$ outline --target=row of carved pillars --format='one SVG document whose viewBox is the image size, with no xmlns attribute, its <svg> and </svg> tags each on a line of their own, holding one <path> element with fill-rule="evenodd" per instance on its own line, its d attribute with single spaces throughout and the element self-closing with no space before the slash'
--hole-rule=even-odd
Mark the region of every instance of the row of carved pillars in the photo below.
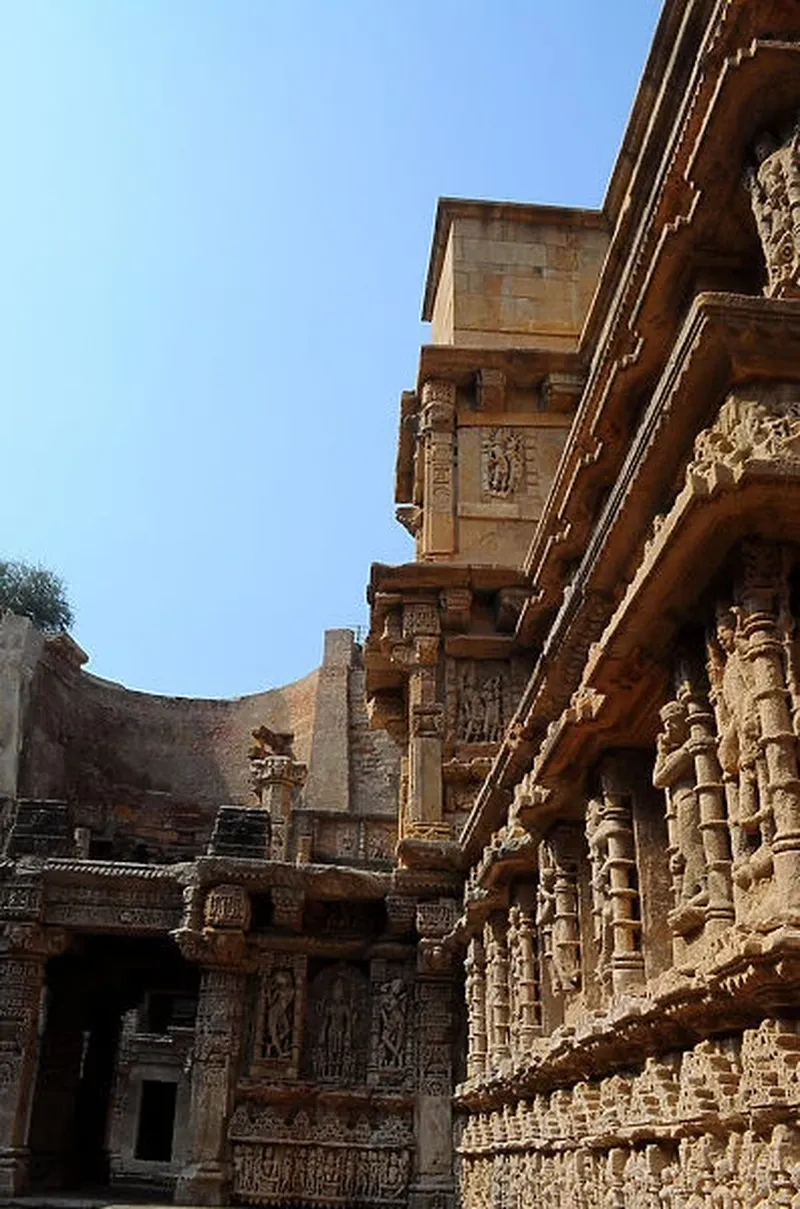
<svg viewBox="0 0 800 1209">
<path fill-rule="evenodd" d="M 535 892 L 533 885 L 520 885 L 515 890 L 515 900 L 508 912 L 493 912 L 485 924 L 481 935 L 474 936 L 469 944 L 465 966 L 468 1019 L 467 1077 L 475 1078 L 529 1052 L 533 1040 L 541 1031 L 541 995 L 538 971 Z"/>
</svg>

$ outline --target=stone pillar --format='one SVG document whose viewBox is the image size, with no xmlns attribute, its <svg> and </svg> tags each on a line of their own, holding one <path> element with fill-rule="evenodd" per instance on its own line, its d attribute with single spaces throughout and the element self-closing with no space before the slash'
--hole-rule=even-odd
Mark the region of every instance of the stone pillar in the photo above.
<svg viewBox="0 0 800 1209">
<path fill-rule="evenodd" d="M 762 819 L 761 828 L 766 844 L 772 829 L 771 846 L 778 901 L 789 910 L 800 909 L 800 780 L 798 776 L 797 745 L 790 714 L 783 645 L 778 629 L 776 614 L 783 569 L 780 549 L 767 543 L 744 543 L 743 550 L 742 602 L 741 631 L 744 657 L 752 668 L 752 697 L 757 713 L 762 756 L 765 764 L 771 828 Z M 765 815 L 765 804 L 761 802 L 761 815 Z"/>
<path fill-rule="evenodd" d="M 207 925 L 202 934 L 180 932 L 176 936 L 184 955 L 202 964 L 201 985 L 192 1062 L 189 1162 L 177 1181 L 175 1199 L 177 1204 L 220 1205 L 228 1203 L 231 1179 L 227 1139 L 227 1127 L 232 1105 L 239 1065 L 247 971 L 244 967 L 244 934 L 249 922 L 249 906 L 246 893 L 239 887 L 227 885 L 214 888 L 207 897 L 205 913 Z"/>
<path fill-rule="evenodd" d="M 601 768 L 601 780 L 603 795 L 603 818 L 601 826 L 606 846 L 606 883 L 610 906 L 610 922 L 612 938 L 612 988 L 618 995 L 641 985 L 644 977 L 644 963 L 641 942 L 641 924 L 632 815 L 631 791 L 627 787 L 623 756 L 613 756 L 605 759 Z"/>
<path fill-rule="evenodd" d="M 447 838 L 442 820 L 443 810 L 442 773 L 443 707 L 437 698 L 437 672 L 440 642 L 440 625 L 437 606 L 425 603 L 412 603 L 405 606 L 403 612 L 403 635 L 409 664 L 408 685 L 409 731 L 408 797 L 405 824 L 409 838 L 429 839 Z"/>
<path fill-rule="evenodd" d="M 16 1196 L 27 1192 L 29 1155 L 27 1140 L 38 1056 L 40 1011 L 47 958 L 64 949 L 64 935 L 57 931 L 24 924 L 7 924 L 7 948 L 0 952 L 0 1196 Z"/>
<path fill-rule="evenodd" d="M 278 861 L 289 860 L 288 847 L 293 796 L 296 788 L 304 784 L 306 776 L 306 767 L 287 755 L 269 755 L 257 761 L 251 761 L 251 765 L 257 764 L 257 778 L 260 806 L 269 814 L 270 826 L 269 858 Z"/>
<path fill-rule="evenodd" d="M 487 1053 L 486 992 L 485 953 L 481 938 L 475 936 L 470 940 L 465 964 L 466 978 L 466 993 L 468 1016 L 468 1040 L 467 1075 L 469 1079 L 479 1078 L 485 1073 Z"/>
<path fill-rule="evenodd" d="M 454 553 L 456 546 L 455 523 L 455 411 L 456 389 L 454 383 L 438 380 L 428 380 L 423 384 L 420 427 L 423 449 L 423 522 L 421 555 L 423 559 Z"/>
<path fill-rule="evenodd" d="M 453 1075 L 452 1068 L 454 984 L 450 968 L 435 968 L 435 961 L 423 959 L 417 986 L 418 1032 L 418 1086 L 415 1115 L 416 1175 L 409 1193 L 409 1209 L 450 1209 L 454 1202 L 452 1111 Z"/>
<path fill-rule="evenodd" d="M 679 672 L 678 698 L 684 704 L 689 735 L 688 749 L 694 760 L 695 786 L 699 810 L 699 824 L 708 879 L 708 901 L 706 912 L 706 934 L 715 935 L 727 928 L 734 916 L 731 877 L 731 857 L 729 831 L 725 805 L 725 791 L 717 753 L 717 740 L 714 716 L 699 669 L 693 660 L 684 660 Z"/>
<path fill-rule="evenodd" d="M 509 1001 L 507 933 L 508 921 L 505 912 L 494 912 L 486 924 L 485 929 L 487 1007 L 488 1058 L 487 1065 L 489 1070 L 496 1070 L 508 1062 L 510 1056 L 509 1039 Z"/>
<path fill-rule="evenodd" d="M 518 958 L 515 964 L 518 981 L 516 999 L 519 1009 L 519 1019 L 516 1026 L 518 1041 L 518 1056 L 524 1058 L 530 1051 L 534 1038 L 541 1033 L 541 1005 L 538 982 L 535 925 L 535 888 L 531 885 L 518 885 L 514 892 L 515 903 L 513 908 L 517 914 L 516 943 L 518 947 Z"/>
</svg>

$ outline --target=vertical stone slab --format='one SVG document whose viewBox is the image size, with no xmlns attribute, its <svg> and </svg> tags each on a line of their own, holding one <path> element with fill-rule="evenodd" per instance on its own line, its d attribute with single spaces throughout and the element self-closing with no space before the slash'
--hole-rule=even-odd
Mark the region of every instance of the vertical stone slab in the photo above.
<svg viewBox="0 0 800 1209">
<path fill-rule="evenodd" d="M 319 673 L 309 768 L 305 798 L 307 806 L 316 810 L 348 811 L 350 799 L 349 756 L 349 677 L 354 655 L 354 640 L 351 630 L 328 630 L 325 634 L 323 663 Z"/>
<path fill-rule="evenodd" d="M 29 619 L 8 613 L 0 618 L 0 798 L 15 798 L 17 794 L 19 758 L 23 742 L 25 713 L 36 665 L 42 650 L 44 638 Z"/>
<path fill-rule="evenodd" d="M 438 1209 L 453 1202 L 453 1180 L 452 1063 L 454 988 L 450 975 L 442 973 L 435 977 L 425 978 L 417 986 L 418 1026 L 418 1090 L 415 1115 L 416 1164 L 414 1182 L 409 1194 L 409 1209 Z"/>
<path fill-rule="evenodd" d="M 228 1156 L 227 1127 L 238 1066 L 246 976 L 243 971 L 209 966 L 203 971 L 192 1066 L 190 1162 L 177 1181 L 175 1199 L 178 1204 L 221 1205 L 227 1202 L 231 1178 Z"/>
<path fill-rule="evenodd" d="M 14 1196 L 27 1192 L 29 1155 L 27 1141 L 38 1054 L 38 1024 L 47 957 L 64 948 L 64 938 L 61 932 L 41 928 L 36 925 L 19 924 L 15 926 L 14 946 L 0 952 L 0 1196 Z"/>
<path fill-rule="evenodd" d="M 429 380 L 423 384 L 420 428 L 423 439 L 423 510 L 422 557 L 453 554 L 456 549 L 455 514 L 455 384 L 445 381 Z"/>
</svg>

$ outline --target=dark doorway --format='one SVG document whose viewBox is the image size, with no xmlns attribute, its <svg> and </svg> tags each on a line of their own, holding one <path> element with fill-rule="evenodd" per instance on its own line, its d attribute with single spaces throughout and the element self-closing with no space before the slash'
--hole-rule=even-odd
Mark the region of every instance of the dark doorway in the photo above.
<svg viewBox="0 0 800 1209">
<path fill-rule="evenodd" d="M 138 1159 L 154 1161 L 171 1161 L 173 1138 L 177 1085 L 171 1082 L 146 1080 L 142 1082 L 137 1137 L 135 1154 Z"/>
<path fill-rule="evenodd" d="M 148 1005 L 152 999 L 160 1023 L 167 1028 L 178 1004 L 184 1017 L 197 995 L 199 980 L 197 968 L 186 962 L 171 939 L 81 936 L 69 952 L 50 961 L 47 970 L 47 1006 L 29 1134 L 32 1185 L 37 1189 L 101 1188 L 109 1182 L 108 1134 L 109 1114 L 123 1013 L 137 1007 L 143 1011 L 142 1028 L 147 1028 Z M 141 1134 L 141 1115 L 137 1143 L 156 1148 L 167 1160 L 171 1157 L 176 1091 L 174 1084 L 152 1083 L 159 1091 L 148 1093 L 145 1134 Z M 161 995 L 161 988 L 170 988 L 171 996 Z"/>
</svg>

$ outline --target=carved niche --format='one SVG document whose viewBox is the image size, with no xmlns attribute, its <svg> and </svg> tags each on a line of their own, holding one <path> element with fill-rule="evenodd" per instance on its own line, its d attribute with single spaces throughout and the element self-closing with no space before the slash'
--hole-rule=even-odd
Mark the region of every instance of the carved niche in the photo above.
<svg viewBox="0 0 800 1209">
<path fill-rule="evenodd" d="M 352 963 L 339 962 L 325 965 L 311 978 L 308 989 L 308 1009 L 306 1017 L 306 1040 L 304 1051 L 308 1074 L 316 1081 L 335 1084 L 359 1084 L 365 1080 L 367 1047 L 370 1031 L 369 982 L 365 974 Z"/>
<path fill-rule="evenodd" d="M 300 955 L 269 953 L 267 957 L 267 964 L 260 977 L 260 986 L 253 1040 L 252 1069 L 254 1074 L 276 1073 L 285 1078 L 296 1078 L 298 1074 L 300 1050 L 300 1036 L 304 999 L 306 958 Z"/>
<path fill-rule="evenodd" d="M 482 486 L 484 494 L 493 498 L 506 499 L 515 495 L 523 485 L 525 464 L 523 440 L 522 435 L 517 429 L 498 427 L 485 430 L 482 441 Z"/>
<path fill-rule="evenodd" d="M 508 665 L 499 661 L 473 660 L 449 660 L 447 668 L 447 716 L 449 734 L 457 743 L 472 744 L 491 744 L 501 742 L 506 719 L 510 712 L 509 703 L 510 690 Z"/>
<path fill-rule="evenodd" d="M 797 210 L 800 199 L 800 116 L 791 129 L 777 137 L 765 131 L 755 145 L 755 165 L 747 172 L 746 181 L 768 271 L 768 283 L 764 293 L 769 297 L 791 298 L 800 296 L 800 225 L 797 220 Z"/>
<path fill-rule="evenodd" d="M 376 959 L 372 964 L 372 1031 L 368 1080 L 371 1084 L 402 1085 L 407 1081 L 412 1067 L 413 1031 L 411 1024 L 411 1013 L 413 1005 L 413 986 L 408 969 L 401 964 Z"/>
<path fill-rule="evenodd" d="M 536 923 L 542 942 L 542 954 L 553 994 L 568 995 L 581 989 L 581 945 L 577 882 L 579 859 L 578 837 L 573 827 L 557 825 L 539 845 L 539 878 L 537 892 Z"/>
</svg>

